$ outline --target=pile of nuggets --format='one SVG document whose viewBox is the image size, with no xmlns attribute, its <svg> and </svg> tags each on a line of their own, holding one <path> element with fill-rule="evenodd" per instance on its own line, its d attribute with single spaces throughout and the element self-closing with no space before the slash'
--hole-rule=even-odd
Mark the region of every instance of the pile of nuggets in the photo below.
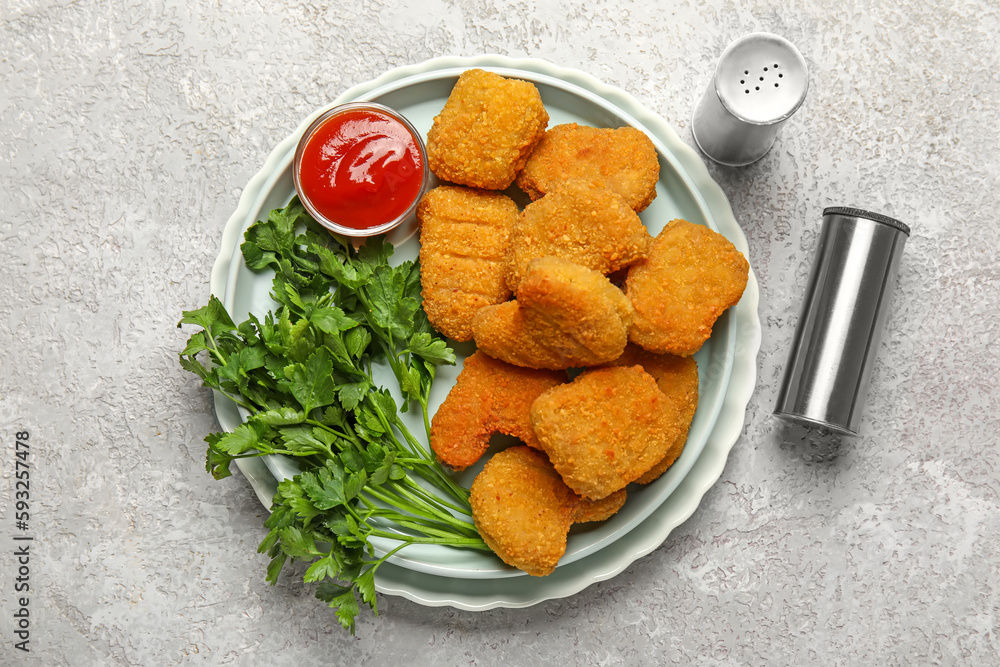
<svg viewBox="0 0 1000 667">
<path fill-rule="evenodd" d="M 504 562 L 537 577 L 551 573 L 566 550 L 568 532 L 574 523 L 605 520 L 623 507 L 629 483 L 647 484 L 660 477 L 681 454 L 697 406 L 699 378 L 693 355 L 709 337 L 717 317 L 740 300 L 748 278 L 748 262 L 727 239 L 701 225 L 673 219 L 654 239 L 637 215 L 655 198 L 660 166 L 651 140 L 636 128 L 591 128 L 569 123 L 548 128 L 548 115 L 535 85 L 478 69 L 463 72 L 427 136 L 428 163 L 443 184 L 426 193 L 418 209 L 423 306 L 434 328 L 455 341 L 474 341 L 476 347 L 432 421 L 431 446 L 441 462 L 458 471 L 473 465 L 489 450 L 491 437 L 499 432 L 522 441 L 493 455 L 471 485 L 470 498 L 474 521 L 484 540 Z M 532 200 L 521 210 L 510 194 L 514 185 Z"/>
</svg>

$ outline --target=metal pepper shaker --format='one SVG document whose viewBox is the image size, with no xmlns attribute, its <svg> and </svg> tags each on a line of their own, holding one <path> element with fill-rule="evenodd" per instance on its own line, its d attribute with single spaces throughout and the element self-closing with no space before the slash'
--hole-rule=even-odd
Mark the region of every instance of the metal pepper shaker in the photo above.
<svg viewBox="0 0 1000 667">
<path fill-rule="evenodd" d="M 823 210 L 823 223 L 805 296 L 774 413 L 778 417 L 850 435 L 857 433 L 905 242 L 911 232 L 907 225 L 891 217 L 855 208 L 831 207 Z"/>
<path fill-rule="evenodd" d="M 805 60 L 797 48 L 786 39 L 770 33 L 752 33 L 737 39 L 722 53 L 710 84 L 695 109 L 692 122 L 692 131 L 698 147 L 710 159 L 727 166 L 744 166 L 761 158 L 770 150 L 781 128 L 804 101 L 808 85 L 808 73 Z"/>
</svg>

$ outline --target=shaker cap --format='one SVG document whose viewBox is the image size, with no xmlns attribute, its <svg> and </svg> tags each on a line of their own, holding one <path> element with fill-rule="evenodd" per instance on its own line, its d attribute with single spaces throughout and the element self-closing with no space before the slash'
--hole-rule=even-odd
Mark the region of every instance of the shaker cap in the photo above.
<svg viewBox="0 0 1000 667">
<path fill-rule="evenodd" d="M 911 232 L 910 227 L 906 224 L 896 219 L 882 214 L 851 207 L 828 207 L 823 210 L 823 216 L 836 215 L 848 217 L 863 218 L 891 226 L 909 236 Z"/>
<path fill-rule="evenodd" d="M 808 86 L 808 73 L 806 63 L 801 53 L 791 42 L 777 35 L 766 33 L 751 33 L 736 40 L 724 51 L 717 66 L 716 77 L 716 91 L 722 103 L 734 117 L 746 123 L 757 125 L 769 125 L 786 120 L 800 107 L 805 98 Z"/>
</svg>

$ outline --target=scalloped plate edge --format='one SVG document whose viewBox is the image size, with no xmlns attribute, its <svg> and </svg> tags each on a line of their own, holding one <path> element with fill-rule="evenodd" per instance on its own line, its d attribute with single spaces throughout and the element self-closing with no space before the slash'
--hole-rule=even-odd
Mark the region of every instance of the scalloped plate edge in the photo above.
<svg viewBox="0 0 1000 667">
<path fill-rule="evenodd" d="M 484 610 L 499 607 L 526 607 L 546 600 L 570 596 L 599 581 L 611 579 L 636 560 L 658 548 L 673 529 L 693 514 L 707 490 L 720 478 L 730 451 L 741 434 L 748 404 L 756 383 L 756 359 L 762 337 L 757 313 L 759 289 L 752 269 L 747 288 L 737 308 L 737 359 L 725 399 L 724 419 L 720 418 L 702 454 L 673 496 L 683 495 L 692 500 L 679 507 L 668 501 L 632 532 L 633 538 L 625 543 L 636 542 L 626 556 L 618 558 L 599 552 L 567 567 L 575 571 L 586 565 L 590 576 L 571 576 L 568 581 L 558 581 L 559 570 L 544 580 L 533 580 L 530 594 L 512 597 L 438 594 L 426 587 L 412 585 L 411 576 L 391 577 L 393 565 L 384 565 L 376 580 L 376 590 L 429 606 L 450 606 L 467 610 Z M 335 100 L 352 99 L 398 79 L 444 68 L 465 67 L 503 67 L 523 69 L 568 80 L 625 108 L 667 141 L 692 180 L 705 208 L 710 209 L 731 241 L 742 252 L 748 255 L 748 244 L 726 196 L 693 149 L 682 141 L 671 126 L 624 91 L 606 84 L 582 71 L 559 67 L 545 60 L 512 58 L 496 55 L 482 55 L 474 57 L 446 56 L 391 70 L 368 82 L 352 86 Z M 297 132 L 273 148 L 261 169 L 251 178 L 240 197 L 238 205 L 224 227 L 220 251 L 212 268 L 211 293 L 223 295 L 238 235 L 242 234 L 242 224 L 273 170 L 284 157 Z M 236 462 L 263 503 L 269 507 L 274 481 L 264 466 L 254 466 L 255 459 Z M 225 398 L 216 395 L 216 409 L 222 423 Z M 418 577 L 432 583 L 436 576 L 423 574 Z M 299 130 L 309 125 L 306 118 Z"/>
</svg>

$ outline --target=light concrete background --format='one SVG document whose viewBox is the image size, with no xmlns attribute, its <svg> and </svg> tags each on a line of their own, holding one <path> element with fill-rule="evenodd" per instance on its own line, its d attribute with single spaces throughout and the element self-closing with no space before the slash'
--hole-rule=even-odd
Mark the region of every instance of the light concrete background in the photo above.
<svg viewBox="0 0 1000 667">
<path fill-rule="evenodd" d="M 646 2 L 375 0 L 357 3 L 3 0 L 0 11 L 0 663 L 43 665 L 301 664 L 388 665 L 676 664 L 713 665 L 996 665 L 1000 610 L 1000 452 L 997 447 L 1000 344 L 998 104 L 1000 100 L 1000 10 L 995 2 L 877 2 L 857 0 Z M 309 589 L 289 578 L 274 588 L 263 582 L 265 558 L 256 553 L 265 513 L 242 476 L 216 482 L 203 472 L 203 435 L 217 428 L 210 395 L 175 362 L 188 332 L 174 328 L 181 311 L 203 304 L 223 225 L 270 150 L 312 110 L 389 69 L 438 56 L 489 53 L 536 57 L 586 72 L 627 91 L 664 117 L 690 145 L 690 115 L 724 46 L 752 30 L 780 33 L 799 46 L 809 65 L 812 85 L 806 101 L 764 160 L 743 170 L 711 166 L 750 242 L 750 259 L 760 281 L 763 333 L 758 386 L 727 468 L 693 515 L 656 550 L 616 577 L 573 596 L 524 609 L 473 613 L 379 596 L 380 616 L 362 613 L 355 638 L 345 634 Z M 823 207 L 849 204 L 897 216 L 912 227 L 860 437 L 845 440 L 784 428 L 771 415 Z M 14 651 L 14 437 L 29 430 L 32 468 L 31 653 Z"/>
</svg>

